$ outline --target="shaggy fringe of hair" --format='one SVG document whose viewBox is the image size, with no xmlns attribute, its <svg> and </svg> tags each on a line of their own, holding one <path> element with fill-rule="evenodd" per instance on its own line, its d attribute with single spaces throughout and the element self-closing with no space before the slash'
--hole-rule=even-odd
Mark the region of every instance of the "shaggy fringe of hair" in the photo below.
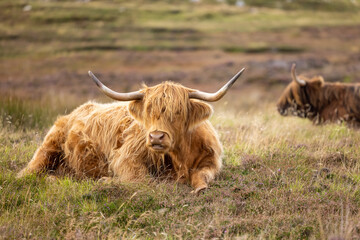
<svg viewBox="0 0 360 240">
<path fill-rule="evenodd" d="M 146 97 L 143 99 L 144 105 L 146 109 L 146 114 L 145 119 L 152 119 L 156 120 L 160 118 L 164 118 L 170 121 L 170 122 L 174 122 L 176 119 L 180 119 L 184 120 L 188 118 L 188 110 L 190 106 L 190 101 L 188 97 L 189 89 L 185 88 L 179 84 L 167 81 L 162 84 L 158 86 L 152 87 L 144 87 L 143 91 Z M 164 102 L 164 98 L 168 100 Z"/>
</svg>

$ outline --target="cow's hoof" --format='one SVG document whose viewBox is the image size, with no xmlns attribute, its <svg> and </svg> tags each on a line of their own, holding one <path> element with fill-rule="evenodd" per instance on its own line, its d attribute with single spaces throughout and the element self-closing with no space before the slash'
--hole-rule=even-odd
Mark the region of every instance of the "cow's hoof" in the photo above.
<svg viewBox="0 0 360 240">
<path fill-rule="evenodd" d="M 192 194 L 198 195 L 199 194 L 205 191 L 207 188 L 206 186 L 202 186 L 204 187 L 199 187 L 190 192 Z"/>
<path fill-rule="evenodd" d="M 22 178 L 27 175 L 28 175 L 28 171 L 25 167 L 25 169 L 21 170 L 16 176 L 17 179 Z"/>
<path fill-rule="evenodd" d="M 19 179 L 23 177 L 24 176 L 23 172 L 19 172 L 16 176 L 16 179 Z"/>
<path fill-rule="evenodd" d="M 99 179 L 98 182 L 99 183 L 105 184 L 109 184 L 112 183 L 112 179 L 114 178 L 108 177 L 103 177 Z"/>
<path fill-rule="evenodd" d="M 54 182 L 58 180 L 59 179 L 55 176 L 53 175 L 49 175 L 47 176 L 46 177 L 46 181 L 49 182 Z"/>
</svg>

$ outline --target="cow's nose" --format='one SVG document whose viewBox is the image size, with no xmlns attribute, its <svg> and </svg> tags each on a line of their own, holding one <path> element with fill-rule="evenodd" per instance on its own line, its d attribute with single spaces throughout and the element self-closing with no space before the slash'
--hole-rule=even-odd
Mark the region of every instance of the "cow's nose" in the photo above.
<svg viewBox="0 0 360 240">
<path fill-rule="evenodd" d="M 279 105 L 277 108 L 278 112 L 282 115 L 284 115 L 285 110 L 283 110 Z"/>
<path fill-rule="evenodd" d="M 156 131 L 149 133 L 150 141 L 153 144 L 161 144 L 163 141 L 165 134 L 164 132 Z"/>
</svg>

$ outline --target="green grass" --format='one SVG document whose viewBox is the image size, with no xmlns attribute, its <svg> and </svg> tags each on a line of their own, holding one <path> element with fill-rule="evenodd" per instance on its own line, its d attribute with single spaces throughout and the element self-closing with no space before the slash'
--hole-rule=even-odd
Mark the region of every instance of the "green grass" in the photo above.
<svg viewBox="0 0 360 240">
<path fill-rule="evenodd" d="M 25 100 L 15 96 L 14 97 L 8 96 L 4 96 L 0 98 L 0 118 L 1 126 L 8 128 L 20 130 L 33 129 L 44 129 L 50 126 L 55 120 L 57 116 L 68 112 L 75 107 L 76 102 L 70 103 L 69 99 L 60 99 L 54 100 L 54 98 L 50 98 L 50 96 L 39 101 L 38 99 L 29 99 Z"/>
<path fill-rule="evenodd" d="M 222 238 L 229 239 L 237 236 L 246 239 L 257 239 L 261 237 L 272 239 L 324 239 L 336 235 L 352 239 L 359 238 L 357 221 L 359 217 L 358 209 L 360 205 L 360 166 L 358 162 L 360 151 L 356 144 L 360 141 L 360 132 L 342 125 L 313 126 L 310 121 L 294 118 L 284 118 L 272 111 L 272 104 L 267 104 L 261 108 L 251 109 L 246 111 L 226 109 L 220 105 L 216 105 L 216 113 L 211 120 L 219 133 L 225 149 L 223 170 L 208 190 L 198 196 L 190 195 L 190 186 L 168 182 L 152 182 L 139 184 L 123 183 L 104 184 L 89 180 L 80 181 L 67 177 L 61 177 L 55 180 L 44 177 L 29 176 L 22 179 L 16 179 L 15 175 L 25 166 L 40 143 L 46 131 L 28 127 L 21 131 L 7 127 L 2 127 L 0 136 L 0 227 L 0 237 L 5 238 L 28 238 L 32 239 L 63 238 L 85 238 L 89 239 L 108 238 Z"/>
<path fill-rule="evenodd" d="M 276 8 L 287 9 L 307 9 L 321 11 L 352 11 L 358 9 L 359 1 L 343 0 L 328 1 L 320 0 L 300 0 L 296 1 L 278 0 L 273 1 L 259 0 L 245 0 L 246 4 L 253 6 L 264 7 Z"/>
<path fill-rule="evenodd" d="M 260 45 L 258 46 L 240 47 L 231 46 L 229 47 L 225 47 L 222 49 L 226 52 L 235 53 L 239 52 L 244 53 L 251 53 L 249 54 L 260 53 L 274 52 L 281 53 L 300 53 L 305 51 L 305 49 L 301 47 L 289 46 L 270 46 Z"/>
</svg>

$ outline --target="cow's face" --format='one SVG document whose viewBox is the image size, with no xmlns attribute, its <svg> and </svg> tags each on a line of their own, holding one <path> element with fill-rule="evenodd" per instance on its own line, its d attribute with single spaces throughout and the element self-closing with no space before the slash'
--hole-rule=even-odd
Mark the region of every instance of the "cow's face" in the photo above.
<svg viewBox="0 0 360 240">
<path fill-rule="evenodd" d="M 277 103 L 277 108 L 279 113 L 284 116 L 291 115 L 297 116 L 305 118 L 306 117 L 311 118 L 316 115 L 314 106 L 313 102 L 314 103 L 321 93 L 320 90 L 324 83 L 323 77 L 315 77 L 311 79 L 302 76 L 300 77 L 296 76 L 295 65 L 293 65 L 292 70 L 292 81 L 286 88 L 280 97 Z"/>
<path fill-rule="evenodd" d="M 155 152 L 165 153 L 174 149 L 177 145 L 188 133 L 192 128 L 209 118 L 212 113 L 212 108 L 206 103 L 195 100 L 189 98 L 189 94 L 192 90 L 171 82 L 166 82 L 153 87 L 146 87 L 141 91 L 144 95 L 142 99 L 130 102 L 129 107 L 129 111 L 134 118 L 146 129 L 146 144 L 149 149 Z"/>
<path fill-rule="evenodd" d="M 293 115 L 302 117 L 304 112 L 305 112 L 306 107 L 308 107 L 306 101 L 303 100 L 306 100 L 301 98 L 303 89 L 300 85 L 295 82 L 291 82 L 286 88 L 279 99 L 277 103 L 277 108 L 279 113 L 283 116 Z"/>
<path fill-rule="evenodd" d="M 89 71 L 90 76 L 103 93 L 112 98 L 121 101 L 131 101 L 128 106 L 130 114 L 143 126 L 146 131 L 146 146 L 155 152 L 165 153 L 176 149 L 177 144 L 181 144 L 182 139 L 185 139 L 189 131 L 197 125 L 209 118 L 212 112 L 212 108 L 207 104 L 197 100 L 212 102 L 217 101 L 222 98 L 243 72 L 243 68 L 221 88 L 216 93 L 208 93 L 183 87 L 182 85 L 169 82 L 165 82 L 153 87 L 146 87 L 139 91 L 127 93 L 121 93 L 111 90 L 101 83 L 93 73 Z"/>
</svg>

